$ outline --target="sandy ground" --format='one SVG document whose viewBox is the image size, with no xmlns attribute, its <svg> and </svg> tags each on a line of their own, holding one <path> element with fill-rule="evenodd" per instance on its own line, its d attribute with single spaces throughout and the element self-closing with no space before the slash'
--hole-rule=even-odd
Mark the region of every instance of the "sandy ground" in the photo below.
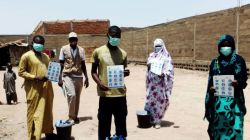
<svg viewBox="0 0 250 140">
<path fill-rule="evenodd" d="M 203 121 L 204 109 L 204 100 L 207 81 L 207 72 L 203 72 L 191 71 L 179 69 L 175 69 L 175 79 L 173 91 L 173 94 L 170 100 L 170 106 L 163 119 L 162 128 L 157 130 L 153 128 L 143 129 L 137 127 L 137 121 L 136 110 L 143 109 L 145 98 L 145 66 L 130 64 L 129 67 L 131 73 L 130 77 L 126 78 L 126 83 L 128 90 L 127 94 L 128 110 L 127 122 L 128 138 L 130 140 L 163 140 L 167 139 L 174 140 L 209 140 L 206 130 L 208 125 L 207 121 Z M 19 101 L 19 105 L 0 105 L 0 140 L 23 140 L 27 139 L 26 120 L 26 112 L 25 93 L 21 86 L 23 82 L 22 78 L 18 77 L 16 84 L 17 92 Z M 87 65 L 90 81 L 90 87 L 82 91 L 79 116 L 81 120 L 80 124 L 74 125 L 72 129 L 72 136 L 77 140 L 97 140 L 98 120 L 97 121 L 98 97 L 96 93 L 96 85 L 90 75 L 90 63 Z M 67 104 L 66 99 L 63 95 L 61 90 L 55 82 L 53 86 L 54 88 L 54 122 L 59 119 L 67 119 Z M 244 140 L 250 140 L 250 117 L 249 113 L 245 117 Z M 249 109 L 250 106 L 250 86 L 245 89 L 246 105 Z M 3 88 L 1 86 L 3 85 L 2 80 L 0 80 L 0 101 L 6 104 L 5 96 Z M 0 78 L 3 79 L 3 71 L 0 71 Z M 114 134 L 114 124 L 112 124 L 112 134 Z M 17 67 L 13 70 L 17 72 Z"/>
</svg>

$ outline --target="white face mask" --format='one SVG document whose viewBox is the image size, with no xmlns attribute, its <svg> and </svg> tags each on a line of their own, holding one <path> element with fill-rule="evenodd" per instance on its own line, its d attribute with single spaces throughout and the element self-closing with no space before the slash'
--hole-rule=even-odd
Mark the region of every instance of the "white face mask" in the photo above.
<svg viewBox="0 0 250 140">
<path fill-rule="evenodd" d="M 158 47 L 157 45 L 154 50 L 155 53 L 157 53 L 161 51 L 162 50 L 162 46 Z"/>
</svg>

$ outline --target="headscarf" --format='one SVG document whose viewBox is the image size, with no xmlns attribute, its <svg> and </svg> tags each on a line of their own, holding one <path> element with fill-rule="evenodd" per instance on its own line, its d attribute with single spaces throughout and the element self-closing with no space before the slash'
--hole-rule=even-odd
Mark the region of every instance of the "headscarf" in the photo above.
<svg viewBox="0 0 250 140">
<path fill-rule="evenodd" d="M 152 71 L 147 71 L 147 78 L 146 82 L 147 88 L 151 89 L 152 84 L 157 84 L 158 86 L 158 88 L 162 88 L 164 94 L 163 94 L 165 98 L 169 98 L 172 93 L 173 82 L 174 78 L 174 70 L 171 57 L 166 49 L 165 45 L 162 39 L 156 39 L 153 46 L 155 50 L 156 45 L 157 46 L 161 46 L 162 49 L 158 52 L 155 52 L 155 51 L 150 54 L 147 63 L 149 64 L 155 59 L 159 60 L 164 62 L 162 69 L 162 74 L 163 72 L 164 76 L 163 80 L 157 75 L 151 72 Z M 150 79 L 152 82 L 149 84 Z"/>
<path fill-rule="evenodd" d="M 220 55 L 219 54 L 218 61 L 219 61 L 225 66 L 233 64 L 236 60 L 235 44 L 234 38 L 230 35 L 226 34 L 224 34 L 220 36 L 218 43 L 218 51 Z M 223 43 L 227 41 L 229 45 L 227 46 L 232 47 L 232 52 L 229 56 L 225 56 L 221 54 L 220 49 L 222 46 L 223 48 Z"/>
<path fill-rule="evenodd" d="M 235 43 L 234 39 L 231 35 L 225 34 L 224 34 L 220 36 L 218 43 L 218 48 L 220 49 L 221 48 L 223 43 L 226 41 L 227 41 L 232 48 L 233 52 L 235 49 Z"/>
<path fill-rule="evenodd" d="M 163 72 L 163 73 L 168 75 L 172 77 L 173 77 L 173 72 L 174 70 L 172 62 L 172 59 L 170 55 L 165 46 L 165 44 L 162 39 L 157 38 L 156 40 L 155 38 L 154 44 L 153 46 L 154 50 L 149 56 L 147 64 L 148 63 L 152 63 L 150 62 L 154 59 L 162 60 L 164 61 Z M 156 45 L 157 46 L 161 46 L 161 50 L 159 52 L 155 52 Z"/>
</svg>

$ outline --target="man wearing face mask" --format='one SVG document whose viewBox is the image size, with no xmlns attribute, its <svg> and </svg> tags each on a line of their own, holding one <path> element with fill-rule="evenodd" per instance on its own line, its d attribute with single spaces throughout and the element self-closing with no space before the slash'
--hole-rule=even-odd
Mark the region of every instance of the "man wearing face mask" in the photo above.
<svg viewBox="0 0 250 140">
<path fill-rule="evenodd" d="M 84 85 L 86 89 L 89 85 L 86 67 L 85 62 L 85 53 L 83 48 L 77 45 L 78 41 L 77 35 L 74 31 L 69 34 L 68 40 L 69 38 L 69 44 L 62 47 L 60 52 L 59 59 L 62 67 L 61 68 L 61 73 L 58 84 L 59 86 L 63 87 L 65 93 L 67 97 L 69 109 L 69 115 L 68 113 L 69 120 L 73 123 L 79 123 L 80 121 L 78 117 L 79 108 L 80 102 L 80 95 L 82 90 L 83 84 L 83 78 L 82 73 L 84 74 L 85 78 Z"/>
<path fill-rule="evenodd" d="M 219 56 L 212 61 L 210 67 L 206 97 L 205 102 L 205 118 L 209 121 L 208 132 L 209 136 L 211 140 L 222 139 L 234 139 L 241 140 L 243 139 L 243 135 L 244 117 L 246 113 L 245 101 L 244 96 L 243 89 L 245 89 L 247 85 L 247 77 L 246 64 L 243 58 L 235 52 L 235 42 L 233 37 L 229 35 L 222 35 L 219 40 L 218 44 L 218 48 Z M 234 75 L 234 80 L 231 84 L 234 88 L 234 97 L 228 96 L 214 96 L 216 91 L 214 87 L 213 78 L 216 75 Z"/>
<path fill-rule="evenodd" d="M 111 26 L 108 30 L 108 35 L 107 33 L 108 40 L 107 44 L 98 48 L 94 50 L 91 60 L 92 64 L 92 68 L 91 73 L 94 80 L 97 84 L 97 91 L 99 96 L 100 96 L 99 100 L 98 121 L 99 119 L 98 130 L 98 140 L 109 140 L 111 135 L 110 133 L 111 127 L 112 115 L 114 116 L 116 129 L 116 135 L 112 138 L 120 136 L 121 140 L 126 138 L 127 134 L 126 125 L 127 107 L 126 98 L 126 87 L 122 88 L 118 88 L 112 89 L 108 88 L 107 71 L 107 66 L 123 65 L 125 69 L 127 66 L 127 53 L 119 47 L 121 35 L 121 31 L 119 27 L 115 26 Z M 129 70 L 124 70 L 124 76 L 129 76 Z"/>
<path fill-rule="evenodd" d="M 41 140 L 41 133 L 46 133 L 46 139 L 52 139 L 56 136 L 53 135 L 53 115 L 52 111 L 53 101 L 53 95 L 54 97 L 52 85 L 50 81 L 47 81 L 46 74 L 48 65 L 50 60 L 48 56 L 42 52 L 44 48 L 45 39 L 41 35 L 37 35 L 33 37 L 32 50 L 29 51 L 22 55 L 19 66 L 19 70 L 18 72 L 19 76 L 24 78 L 24 87 L 26 93 L 27 103 L 27 120 L 28 136 L 28 140 Z"/>
</svg>

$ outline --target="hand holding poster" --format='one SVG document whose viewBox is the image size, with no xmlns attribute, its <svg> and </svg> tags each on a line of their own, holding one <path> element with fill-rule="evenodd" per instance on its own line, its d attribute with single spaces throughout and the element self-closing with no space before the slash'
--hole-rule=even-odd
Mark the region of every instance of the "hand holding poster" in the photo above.
<svg viewBox="0 0 250 140">
<path fill-rule="evenodd" d="M 111 88 L 123 88 L 124 86 L 124 66 L 122 65 L 117 65 L 113 66 L 109 66 L 107 67 L 107 71 L 108 87 Z"/>
<path fill-rule="evenodd" d="M 61 71 L 61 67 L 60 63 L 52 62 L 50 62 L 48 68 L 47 76 L 48 80 L 52 81 L 57 82 L 59 81 L 60 71 Z"/>
<path fill-rule="evenodd" d="M 226 97 L 231 96 L 229 97 L 234 97 L 234 87 L 232 85 L 232 81 L 234 80 L 234 76 L 232 75 L 220 75 L 216 76 L 213 76 L 213 80 L 214 86 L 216 93 L 215 91 L 215 96 L 222 96 Z"/>
</svg>

